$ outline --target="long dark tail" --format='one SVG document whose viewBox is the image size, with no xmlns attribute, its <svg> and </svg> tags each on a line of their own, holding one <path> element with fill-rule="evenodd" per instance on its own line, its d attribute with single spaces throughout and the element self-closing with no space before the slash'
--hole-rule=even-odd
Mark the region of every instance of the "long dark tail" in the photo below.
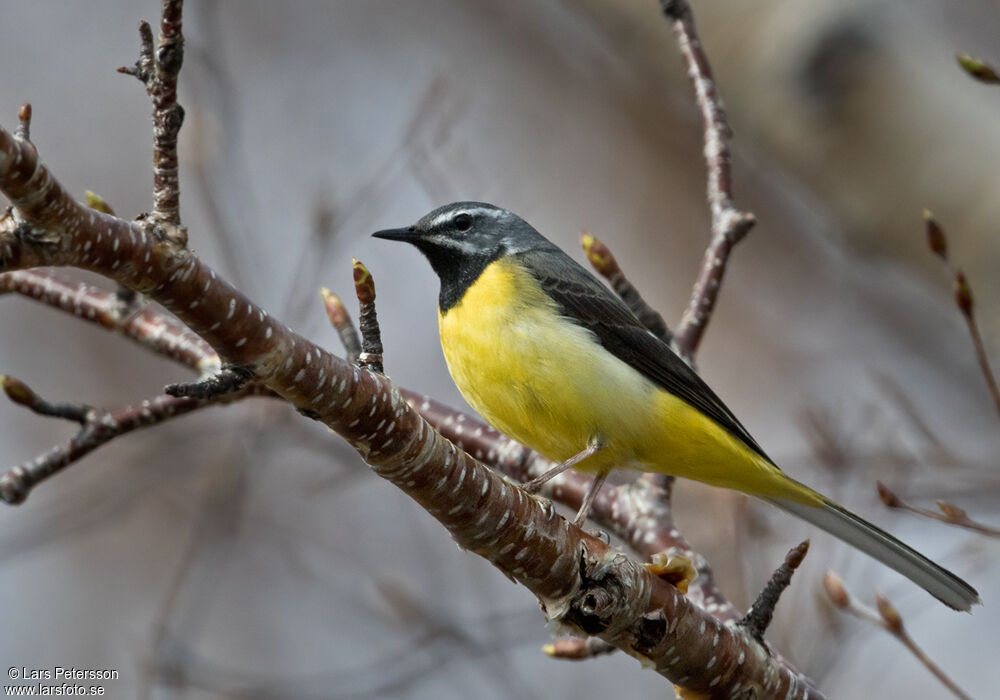
<svg viewBox="0 0 1000 700">
<path fill-rule="evenodd" d="M 972 605 L 981 603 L 978 592 L 964 581 L 882 530 L 833 502 L 821 497 L 824 504 L 817 507 L 779 498 L 765 498 L 766 501 L 826 531 L 888 566 L 905 576 L 947 605 L 956 610 L 970 611 Z"/>
</svg>

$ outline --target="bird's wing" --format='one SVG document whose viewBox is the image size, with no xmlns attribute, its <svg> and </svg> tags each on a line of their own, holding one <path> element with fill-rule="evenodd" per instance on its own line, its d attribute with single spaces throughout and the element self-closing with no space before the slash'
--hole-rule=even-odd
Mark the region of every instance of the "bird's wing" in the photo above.
<svg viewBox="0 0 1000 700">
<path fill-rule="evenodd" d="M 558 306 L 562 315 L 592 332 L 605 349 L 653 382 L 710 418 L 767 460 L 771 461 L 754 439 L 721 400 L 695 372 L 664 343 L 649 332 L 617 296 L 562 251 L 554 247 L 529 251 L 517 255 L 544 291 Z"/>
</svg>

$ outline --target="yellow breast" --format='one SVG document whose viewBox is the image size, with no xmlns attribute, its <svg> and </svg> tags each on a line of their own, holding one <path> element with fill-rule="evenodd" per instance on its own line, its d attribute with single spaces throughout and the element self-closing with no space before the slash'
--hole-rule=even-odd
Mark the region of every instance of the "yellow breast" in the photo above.
<svg viewBox="0 0 1000 700">
<path fill-rule="evenodd" d="M 658 386 L 604 349 L 591 332 L 560 316 L 557 305 L 543 291 L 530 273 L 504 257 L 490 264 L 457 304 L 438 317 L 443 351 L 453 380 L 470 405 L 497 429 L 555 461 L 563 461 L 583 450 L 592 438 L 601 438 L 608 446 L 579 466 L 591 472 L 616 467 L 632 467 L 677 475 L 762 495 L 785 494 L 784 475 L 713 421 Z"/>
</svg>

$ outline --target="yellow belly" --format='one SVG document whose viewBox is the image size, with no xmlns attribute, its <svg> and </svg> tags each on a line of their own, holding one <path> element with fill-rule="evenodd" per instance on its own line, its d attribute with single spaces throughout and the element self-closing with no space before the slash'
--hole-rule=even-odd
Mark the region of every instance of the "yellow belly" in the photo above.
<svg viewBox="0 0 1000 700">
<path fill-rule="evenodd" d="M 581 470 L 592 471 L 626 467 L 671 474 L 764 496 L 779 496 L 808 500 L 805 490 L 710 419 L 650 381 L 605 350 L 588 331 L 559 316 L 555 303 L 547 297 L 529 273 L 502 259 L 491 264 L 454 307 L 438 317 L 443 351 L 453 379 L 467 401 L 494 427 L 554 461 L 562 461 L 582 451 L 593 438 L 601 438 L 607 447 L 578 466 Z"/>
</svg>

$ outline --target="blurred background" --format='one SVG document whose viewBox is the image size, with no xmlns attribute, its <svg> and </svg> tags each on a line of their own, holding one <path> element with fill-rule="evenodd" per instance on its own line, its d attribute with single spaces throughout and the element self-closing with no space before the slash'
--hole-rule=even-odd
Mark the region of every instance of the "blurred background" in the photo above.
<svg viewBox="0 0 1000 700">
<path fill-rule="evenodd" d="M 950 233 L 953 258 L 970 276 L 988 349 L 1000 364 L 1000 196 L 1000 90 L 973 82 L 954 65 L 956 49 L 1000 61 L 1000 9 L 991 1 L 701 0 L 694 11 L 733 124 L 735 198 L 760 221 L 735 254 L 699 359 L 700 371 L 783 468 L 902 537 L 977 586 L 987 604 L 969 616 L 952 613 L 887 569 L 797 521 L 738 495 L 683 483 L 675 497 L 681 529 L 712 562 L 729 598 L 745 608 L 789 547 L 810 536 L 814 547 L 779 607 L 768 639 L 834 698 L 949 697 L 930 675 L 890 636 L 832 610 L 821 590 L 822 572 L 834 568 L 865 603 L 880 589 L 898 606 L 913 637 L 969 694 L 988 698 L 995 692 L 1000 541 L 883 508 L 873 489 L 876 478 L 923 506 L 945 499 L 997 526 L 999 424 L 943 270 L 926 248 L 920 210 L 931 208 Z M 402 384 L 463 407 L 438 350 L 435 277 L 413 249 L 369 239 L 375 229 L 409 224 L 434 206 L 457 199 L 483 199 L 515 210 L 577 257 L 582 228 L 604 239 L 650 303 L 675 323 L 683 309 L 708 236 L 700 123 L 672 33 L 652 0 L 192 1 L 185 8 L 186 59 L 179 90 L 187 115 L 182 135 L 182 211 L 195 250 L 270 311 L 316 341 L 340 351 L 317 294 L 322 284 L 349 296 L 351 256 L 363 259 L 376 276 L 388 374 Z M 14 666 L 116 668 L 122 678 L 105 683 L 111 698 L 537 698 L 666 697 L 665 681 L 621 654 L 579 663 L 550 661 L 539 649 L 550 638 L 534 598 L 476 557 L 459 551 L 439 525 L 397 490 L 370 474 L 351 448 L 282 404 L 260 400 L 197 414 L 116 441 L 37 489 L 24 506 L 0 508 L 0 594 L 6 602 L 0 660 Z M 11 128 L 22 101 L 34 104 L 33 139 L 52 170 L 74 193 L 95 190 L 125 217 L 151 208 L 149 104 L 140 83 L 114 71 L 137 58 L 137 21 L 159 16 L 153 0 L 8 1 L 0 28 L 0 121 Z M 0 371 L 23 379 L 44 396 L 111 407 L 145 398 L 188 376 L 183 369 L 60 312 L 9 296 L 0 302 Z M 0 402 L 1 461 L 11 467 L 69 438 L 74 428 Z"/>
</svg>

